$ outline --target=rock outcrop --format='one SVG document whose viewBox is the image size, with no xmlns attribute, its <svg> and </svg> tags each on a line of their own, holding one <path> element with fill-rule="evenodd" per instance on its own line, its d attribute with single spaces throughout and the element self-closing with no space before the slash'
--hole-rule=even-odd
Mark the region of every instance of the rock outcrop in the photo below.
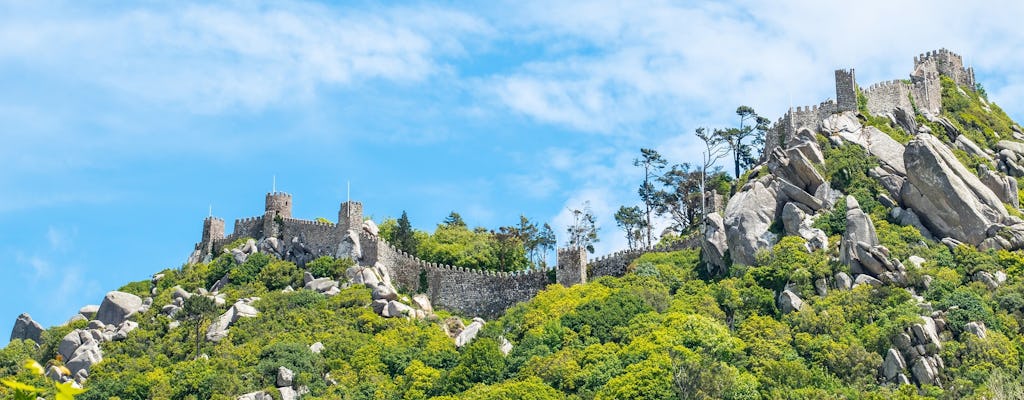
<svg viewBox="0 0 1024 400">
<path fill-rule="evenodd" d="M 728 267 L 726 258 L 728 247 L 726 232 L 722 217 L 716 213 L 709 213 L 705 219 L 705 224 L 704 239 L 701 246 L 701 258 L 705 265 L 709 274 L 713 276 L 719 275 L 725 272 Z"/>
<path fill-rule="evenodd" d="M 139 297 L 133 294 L 117 291 L 107 293 L 97 312 L 97 319 L 105 324 L 111 324 L 116 325 L 121 323 L 129 318 L 140 310 L 143 306 L 143 300 Z"/>
<path fill-rule="evenodd" d="M 230 326 L 236 322 L 241 318 L 249 318 L 256 317 L 259 311 L 250 304 L 260 299 L 256 297 L 239 300 L 223 314 L 214 320 L 209 326 L 206 335 L 207 340 L 213 342 L 218 342 L 228 335 Z"/>
<path fill-rule="evenodd" d="M 800 310 L 803 306 L 803 300 L 797 295 L 789 290 L 785 290 L 779 295 L 778 302 L 780 311 L 784 314 Z"/>
<path fill-rule="evenodd" d="M 10 340 L 31 340 L 37 343 L 41 343 L 41 339 L 40 337 L 44 329 L 38 322 L 34 321 L 28 313 L 23 313 L 17 317 L 11 333 Z"/>
<path fill-rule="evenodd" d="M 472 341 L 483 327 L 486 321 L 480 318 L 474 318 L 473 321 L 455 336 L 455 345 L 460 348 Z"/>
<path fill-rule="evenodd" d="M 903 204 L 915 211 L 932 233 L 941 237 L 945 236 L 977 246 L 991 236 L 990 228 L 1004 221 L 1009 216 L 998 196 L 962 165 L 949 148 L 932 135 L 920 134 L 906 146 L 905 159 L 908 179 L 902 190 L 901 196 Z"/>
<path fill-rule="evenodd" d="M 908 176 L 908 169 L 905 165 L 905 155 L 904 146 L 893 139 L 887 134 L 871 126 L 864 127 L 857 118 L 856 112 L 843 112 L 827 118 L 822 122 L 825 132 L 839 137 L 846 141 L 854 143 L 864 148 L 871 155 L 878 159 L 883 168 L 899 176 Z"/>
<path fill-rule="evenodd" d="M 768 249 L 777 242 L 777 235 L 769 231 L 776 215 L 778 194 L 776 190 L 768 187 L 760 179 L 748 184 L 744 189 L 733 196 L 729 201 L 726 208 L 724 221 L 729 252 L 734 263 L 744 265 L 752 265 L 755 260 L 755 255 L 759 249 Z"/>
<path fill-rule="evenodd" d="M 796 203 L 790 203 L 786 204 L 783 208 L 782 217 L 783 224 L 786 235 L 793 235 L 801 237 L 805 240 L 808 251 L 813 251 L 827 248 L 828 244 L 828 237 L 821 229 L 813 228 L 813 220 L 806 210 Z"/>
</svg>

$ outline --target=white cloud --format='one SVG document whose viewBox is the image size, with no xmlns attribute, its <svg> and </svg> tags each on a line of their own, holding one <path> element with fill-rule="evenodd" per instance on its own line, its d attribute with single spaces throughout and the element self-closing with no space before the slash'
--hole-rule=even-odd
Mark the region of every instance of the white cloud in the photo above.
<svg viewBox="0 0 1024 400">
<path fill-rule="evenodd" d="M 1024 13 L 1024 3 L 1006 1 L 965 8 L 961 2 L 921 0 L 897 3 L 874 1 L 851 4 L 811 1 L 718 3 L 622 2 L 523 2 L 498 28 L 527 43 L 544 47 L 542 56 L 485 82 L 484 92 L 497 95 L 507 108 L 535 119 L 582 132 L 639 138 L 691 131 L 698 125 L 718 126 L 735 123 L 732 111 L 740 104 L 749 105 L 770 118 L 777 118 L 787 107 L 815 104 L 834 96 L 832 73 L 833 69 L 855 67 L 862 86 L 883 80 L 905 78 L 910 72 L 914 55 L 945 46 L 964 55 L 967 63 L 976 63 L 980 80 L 989 75 L 1017 83 L 1024 79 L 1024 35 L 1015 16 Z M 991 90 L 1011 115 L 1024 115 L 1024 104 L 1011 95 L 1015 91 Z"/>
<path fill-rule="evenodd" d="M 60 79 L 81 80 L 123 93 L 132 98 L 178 106 L 201 112 L 218 112 L 229 108 L 256 109 L 311 99 L 322 86 L 348 85 L 375 79 L 415 83 L 447 68 L 439 58 L 465 54 L 461 39 L 466 35 L 488 36 L 489 28 L 480 20 L 462 12 L 432 7 L 392 8 L 352 11 L 301 2 L 269 3 L 241 3 L 187 4 L 163 8 L 157 6 L 92 13 L 54 11 L 72 7 L 21 5 L 0 18 L 0 61 L 48 70 Z"/>
</svg>

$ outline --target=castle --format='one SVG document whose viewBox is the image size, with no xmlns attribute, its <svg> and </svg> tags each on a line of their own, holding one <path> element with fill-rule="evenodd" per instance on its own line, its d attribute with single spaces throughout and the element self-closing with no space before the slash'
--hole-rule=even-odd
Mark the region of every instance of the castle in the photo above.
<svg viewBox="0 0 1024 400">
<path fill-rule="evenodd" d="M 381 266 L 386 268 L 393 282 L 400 290 L 410 293 L 426 293 L 434 305 L 469 316 L 496 317 L 516 303 L 530 299 L 550 284 L 557 283 L 566 286 L 586 282 L 589 278 L 624 275 L 629 264 L 643 253 L 655 251 L 669 251 L 699 245 L 695 238 L 667 247 L 650 248 L 622 251 L 588 262 L 586 251 L 578 248 L 560 249 L 557 256 L 557 266 L 552 269 L 534 269 L 511 272 L 485 271 L 428 262 L 406 253 L 363 228 L 363 207 L 361 203 L 349 201 L 340 204 L 337 223 L 304 220 L 292 218 L 292 195 L 280 192 L 266 194 L 264 215 L 260 216 L 236 219 L 231 235 L 225 235 L 225 221 L 212 215 L 204 220 L 201 238 L 189 262 L 207 261 L 224 251 L 225 246 L 241 238 L 253 238 L 261 243 L 276 242 L 282 258 L 300 265 L 321 256 L 343 256 L 342 245 L 353 233 L 357 235 L 362 256 L 356 263 L 365 266 Z"/>
<path fill-rule="evenodd" d="M 264 215 L 236 220 L 231 235 L 225 235 L 225 220 L 211 216 L 204 220 L 201 241 L 197 243 L 190 262 L 208 260 L 224 251 L 225 246 L 240 238 L 252 238 L 268 244 L 283 258 L 301 265 L 320 256 L 345 256 L 344 242 L 356 236 L 361 250 L 358 265 L 385 267 L 399 290 L 411 293 L 427 293 L 432 304 L 469 316 L 495 317 L 513 305 L 531 298 L 550 284 L 574 285 L 601 276 L 623 276 L 631 262 L 645 253 L 699 247 L 702 237 L 698 235 L 665 247 L 652 247 L 622 251 L 589 261 L 585 250 L 577 248 L 560 249 L 557 254 L 557 265 L 552 269 L 535 269 L 512 272 L 485 271 L 428 262 L 399 250 L 363 227 L 363 204 L 350 201 L 341 203 L 336 223 L 292 219 L 292 198 L 290 194 L 275 191 L 267 194 Z M 909 80 L 897 80 L 878 83 L 862 89 L 858 87 L 853 69 L 835 71 L 836 100 L 828 100 L 817 105 L 792 108 L 772 126 L 767 134 L 763 156 L 771 154 L 772 150 L 789 142 L 802 127 L 817 131 L 822 120 L 838 112 L 857 112 L 859 95 L 864 96 L 867 110 L 873 115 L 913 115 L 914 110 L 929 118 L 939 114 L 941 107 L 941 90 L 940 75 L 948 76 L 961 86 L 974 89 L 974 69 L 964 67 L 961 56 L 943 49 L 923 54 L 914 58 L 914 68 Z"/>
<path fill-rule="evenodd" d="M 912 115 L 915 110 L 926 116 L 937 116 L 941 108 L 941 90 L 940 75 L 946 76 L 962 87 L 972 89 L 976 86 L 973 68 L 963 66 L 962 56 L 945 49 L 940 49 L 914 57 L 914 66 L 909 80 L 894 80 L 876 83 L 865 88 L 858 88 L 854 69 L 835 71 L 836 100 L 827 100 L 817 105 L 791 108 L 767 131 L 762 157 L 767 157 L 775 147 L 781 146 L 788 142 L 800 128 L 807 128 L 817 132 L 820 121 L 835 113 L 858 110 L 858 92 L 865 97 L 867 110 L 874 115 L 894 116 L 900 109 Z"/>
</svg>

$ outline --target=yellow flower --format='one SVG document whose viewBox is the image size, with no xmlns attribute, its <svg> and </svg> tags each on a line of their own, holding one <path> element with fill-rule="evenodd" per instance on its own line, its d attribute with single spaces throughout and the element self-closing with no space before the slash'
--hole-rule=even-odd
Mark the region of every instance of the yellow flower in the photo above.
<svg viewBox="0 0 1024 400">
<path fill-rule="evenodd" d="M 44 375 L 45 371 L 41 365 L 36 361 L 32 359 L 29 359 L 24 362 L 23 367 L 27 370 L 37 375 Z"/>
<path fill-rule="evenodd" d="M 2 383 L 6 386 L 16 391 L 19 391 L 35 393 L 41 392 L 42 390 L 32 386 L 23 383 L 7 379 L 0 380 L 1 384 Z"/>
<path fill-rule="evenodd" d="M 55 399 L 58 400 L 73 400 L 74 396 L 85 392 L 85 390 L 73 386 L 73 381 L 69 381 L 62 384 L 56 384 L 55 386 L 57 391 Z"/>
</svg>

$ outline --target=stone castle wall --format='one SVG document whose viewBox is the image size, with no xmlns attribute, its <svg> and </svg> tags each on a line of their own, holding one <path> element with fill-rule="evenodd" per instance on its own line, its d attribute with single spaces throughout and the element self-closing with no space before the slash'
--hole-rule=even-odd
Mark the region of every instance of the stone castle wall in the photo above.
<svg viewBox="0 0 1024 400">
<path fill-rule="evenodd" d="M 767 155 L 777 147 L 785 147 L 801 128 L 808 128 L 815 132 L 820 131 L 820 122 L 824 119 L 838 111 L 838 105 L 831 99 L 816 105 L 791 108 L 766 132 L 765 147 L 762 153 L 762 159 L 766 159 Z"/>
<path fill-rule="evenodd" d="M 281 234 L 284 239 L 289 241 L 293 238 L 297 238 L 302 243 L 317 257 L 329 255 L 334 257 L 341 239 L 341 233 L 333 223 L 325 223 L 321 222 L 288 218 L 283 218 L 281 224 Z"/>
<path fill-rule="evenodd" d="M 915 70 L 922 64 L 930 62 L 935 63 L 935 68 L 939 74 L 947 76 L 959 85 L 969 90 L 974 90 L 975 86 L 975 82 L 974 71 L 972 67 L 965 68 L 961 56 L 946 49 L 941 49 L 924 53 L 914 58 Z"/>
<path fill-rule="evenodd" d="M 694 235 L 672 244 L 668 246 L 652 246 L 639 249 L 624 250 L 598 258 L 588 263 L 587 272 L 588 278 L 592 279 L 603 276 L 622 276 L 626 274 L 628 266 L 639 257 L 647 253 L 676 251 L 684 249 L 700 247 L 702 235 Z"/>
<path fill-rule="evenodd" d="M 913 106 L 911 102 L 911 94 L 913 90 L 912 84 L 905 81 L 896 80 L 882 82 L 876 83 L 863 90 L 862 94 L 866 97 L 867 103 L 866 105 L 869 112 L 874 115 L 879 115 L 892 114 L 897 107 L 902 108 L 908 111 L 913 111 Z"/>
<path fill-rule="evenodd" d="M 870 86 L 861 93 L 866 97 L 868 112 L 877 115 L 892 114 L 897 107 L 901 107 L 909 111 L 913 110 L 925 114 L 938 115 L 941 109 L 941 88 L 940 75 L 948 76 L 959 85 L 971 90 L 976 86 L 973 68 L 963 66 L 962 56 L 944 49 L 921 54 L 914 58 L 914 69 L 910 76 L 911 82 L 897 80 L 878 83 Z M 820 131 L 819 123 L 833 113 L 858 110 L 857 86 L 854 69 L 835 71 L 836 101 L 828 100 L 816 106 L 791 107 L 766 133 L 765 146 L 762 152 L 762 161 L 766 160 L 774 148 L 786 145 L 800 129 L 805 127 L 816 132 Z"/>
<path fill-rule="evenodd" d="M 281 196 L 268 197 L 268 212 L 263 216 L 235 220 L 235 231 L 225 237 L 223 230 L 223 220 L 212 217 L 205 219 L 202 240 L 195 248 L 213 255 L 220 254 L 226 245 L 240 238 L 249 237 L 259 240 L 270 234 L 288 244 L 296 239 L 316 257 L 337 254 L 338 247 L 348 233 L 349 225 L 358 230 L 362 258 L 359 263 L 366 266 L 378 265 L 387 269 L 392 281 L 400 290 L 411 293 L 428 293 L 433 304 L 462 314 L 489 318 L 498 316 L 514 304 L 528 300 L 552 283 L 552 272 L 564 274 L 559 281 L 575 283 L 585 282 L 588 276 L 620 276 L 624 274 L 629 263 L 644 253 L 651 251 L 668 251 L 686 246 L 696 246 L 699 242 L 681 242 L 670 248 L 649 248 L 616 253 L 587 264 L 585 252 L 578 255 L 574 268 L 539 269 L 511 272 L 484 271 L 427 262 L 403 252 L 384 240 L 361 229 L 362 207 L 359 203 L 344 203 L 339 212 L 339 224 L 288 218 L 279 214 L 291 211 L 278 207 L 284 205 Z"/>
<path fill-rule="evenodd" d="M 483 271 L 427 262 L 410 255 L 396 248 L 387 242 L 364 232 L 360 237 L 365 257 L 370 256 L 377 264 L 385 267 L 392 278 L 392 282 L 399 290 L 412 293 L 421 292 L 428 294 L 433 305 L 468 315 L 484 316 L 489 318 L 497 316 L 516 303 L 528 300 L 550 284 L 548 270 L 536 269 L 527 271 L 505 272 Z"/>
</svg>

